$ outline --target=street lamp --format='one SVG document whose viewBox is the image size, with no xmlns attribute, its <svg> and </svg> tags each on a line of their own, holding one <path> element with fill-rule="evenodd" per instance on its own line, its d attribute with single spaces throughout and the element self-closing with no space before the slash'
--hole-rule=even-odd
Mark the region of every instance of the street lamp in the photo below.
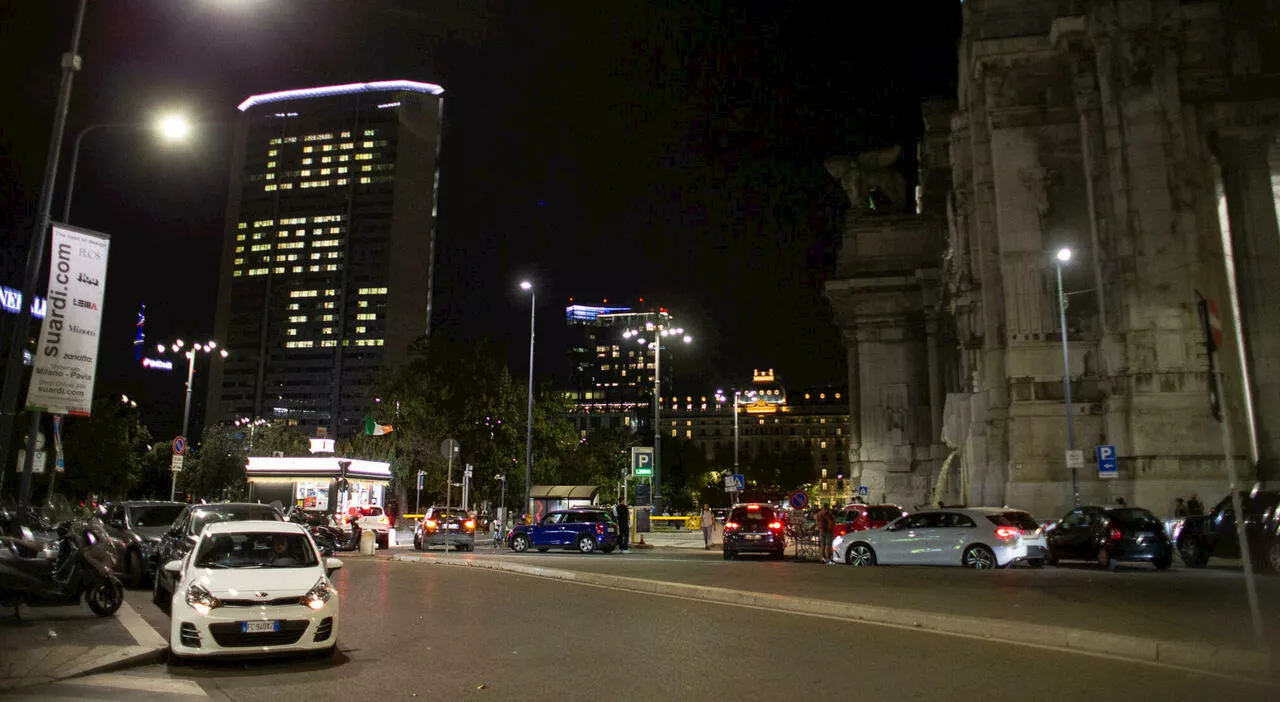
<svg viewBox="0 0 1280 702">
<path fill-rule="evenodd" d="M 733 446 L 733 460 L 734 474 L 737 474 L 739 469 L 739 403 L 741 395 L 741 391 L 733 390 L 733 405 L 734 409 L 733 428 L 734 443 Z M 727 402 L 722 390 L 717 390 L 717 394 L 716 398 L 718 402 Z"/>
<path fill-rule="evenodd" d="M 533 379 L 535 335 L 536 292 L 532 283 L 526 280 L 520 283 L 521 289 L 530 292 L 530 326 L 527 401 L 526 428 L 526 467 L 524 505 L 527 515 L 531 518 L 533 513 L 531 501 L 532 436 Z"/>
<path fill-rule="evenodd" d="M 1065 316 L 1066 300 L 1063 284 L 1063 267 L 1071 261 L 1073 253 L 1071 249 L 1063 247 L 1056 252 L 1056 274 L 1064 375 L 1063 381 L 1065 404 L 1065 413 L 1067 432 L 1067 451 L 1073 451 L 1075 447 L 1074 425 L 1072 413 L 1071 378 L 1069 360 L 1068 336 Z M 1074 507 L 1080 505 L 1080 497 L 1078 483 L 1078 470 L 1074 463 L 1070 467 Z"/>
<path fill-rule="evenodd" d="M 661 462 L 660 455 L 661 432 L 660 428 L 661 366 L 660 361 L 662 342 L 666 339 L 678 339 L 687 344 L 692 342 L 692 336 L 686 334 L 683 328 L 672 328 L 660 323 L 647 322 L 642 329 L 629 329 L 623 332 L 624 339 L 635 338 L 638 344 L 652 349 L 654 353 L 654 382 L 653 403 L 654 417 L 653 421 L 654 439 L 653 471 L 651 500 L 655 514 L 661 514 L 660 473 Z"/>
<path fill-rule="evenodd" d="M 120 130 L 137 130 L 154 128 L 164 141 L 175 142 L 184 141 L 190 134 L 192 124 L 184 117 L 177 114 L 168 114 L 161 117 L 153 123 L 143 122 L 111 123 L 102 123 L 89 125 L 79 130 L 74 140 L 68 170 L 68 176 L 62 221 L 69 224 L 71 207 L 81 143 L 85 136 L 94 131 L 113 129 Z"/>
<path fill-rule="evenodd" d="M 219 349 L 217 343 L 211 340 L 203 344 L 197 343 L 187 349 L 182 339 L 176 339 L 168 348 L 163 344 L 157 344 L 157 351 L 162 354 L 168 352 L 177 353 L 182 352 L 188 360 L 188 372 L 186 381 L 185 398 L 181 435 L 188 438 L 189 418 L 193 387 L 194 365 L 197 355 L 201 353 L 211 355 L 216 354 L 221 358 L 226 358 L 229 354 L 226 349 Z M 176 494 L 176 472 L 174 472 L 171 484 L 171 502 Z"/>
</svg>

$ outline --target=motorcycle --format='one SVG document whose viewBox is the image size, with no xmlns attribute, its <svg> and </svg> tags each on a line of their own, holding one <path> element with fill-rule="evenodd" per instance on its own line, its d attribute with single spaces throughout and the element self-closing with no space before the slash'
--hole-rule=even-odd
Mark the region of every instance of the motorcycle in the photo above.
<svg viewBox="0 0 1280 702">
<path fill-rule="evenodd" d="M 124 602 L 124 587 L 114 573 L 116 554 L 101 523 L 92 520 L 63 522 L 56 527 L 56 539 L 48 543 L 5 536 L 0 538 L 0 605 L 14 607 L 15 617 L 20 617 L 20 605 L 39 606 L 74 606 L 79 604 L 82 597 L 95 614 L 102 617 L 114 615 Z"/>
<path fill-rule="evenodd" d="M 306 527 L 311 534 L 323 557 L 333 556 L 345 542 L 345 533 L 333 524 L 333 516 L 325 513 L 302 510 L 292 507 L 286 516 L 286 520 Z"/>
</svg>

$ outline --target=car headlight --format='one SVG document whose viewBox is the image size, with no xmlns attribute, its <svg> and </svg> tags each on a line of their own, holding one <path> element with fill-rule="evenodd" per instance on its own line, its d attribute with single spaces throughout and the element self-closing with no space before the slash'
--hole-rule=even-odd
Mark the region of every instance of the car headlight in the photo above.
<svg viewBox="0 0 1280 702">
<path fill-rule="evenodd" d="M 303 596 L 302 601 L 311 608 L 317 610 L 323 608 L 330 598 L 337 595 L 337 591 L 326 577 L 322 576 L 312 588 Z"/>
<path fill-rule="evenodd" d="M 197 582 L 193 582 L 187 589 L 185 598 L 188 605 L 192 606 L 200 615 L 207 616 L 211 610 L 221 606 L 220 600 L 214 596 L 203 586 Z"/>
</svg>

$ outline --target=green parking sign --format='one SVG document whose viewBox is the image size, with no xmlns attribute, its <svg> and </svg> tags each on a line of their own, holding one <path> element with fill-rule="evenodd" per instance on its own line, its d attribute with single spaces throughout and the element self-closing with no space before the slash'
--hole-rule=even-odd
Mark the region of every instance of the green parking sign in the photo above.
<svg viewBox="0 0 1280 702">
<path fill-rule="evenodd" d="M 637 477 L 651 477 L 653 474 L 653 449 L 650 447 L 631 447 L 631 462 L 632 474 Z"/>
</svg>

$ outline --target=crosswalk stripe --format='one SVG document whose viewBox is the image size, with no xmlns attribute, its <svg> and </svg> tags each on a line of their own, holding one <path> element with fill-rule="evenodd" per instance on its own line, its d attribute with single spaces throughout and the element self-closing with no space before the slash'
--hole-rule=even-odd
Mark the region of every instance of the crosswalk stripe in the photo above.
<svg viewBox="0 0 1280 702">
<path fill-rule="evenodd" d="M 60 685 L 68 685 L 80 687 L 101 687 L 141 692 L 146 692 L 190 696 L 207 697 L 205 691 L 194 681 L 175 678 L 157 677 L 120 673 L 106 673 L 61 681 Z"/>
</svg>

